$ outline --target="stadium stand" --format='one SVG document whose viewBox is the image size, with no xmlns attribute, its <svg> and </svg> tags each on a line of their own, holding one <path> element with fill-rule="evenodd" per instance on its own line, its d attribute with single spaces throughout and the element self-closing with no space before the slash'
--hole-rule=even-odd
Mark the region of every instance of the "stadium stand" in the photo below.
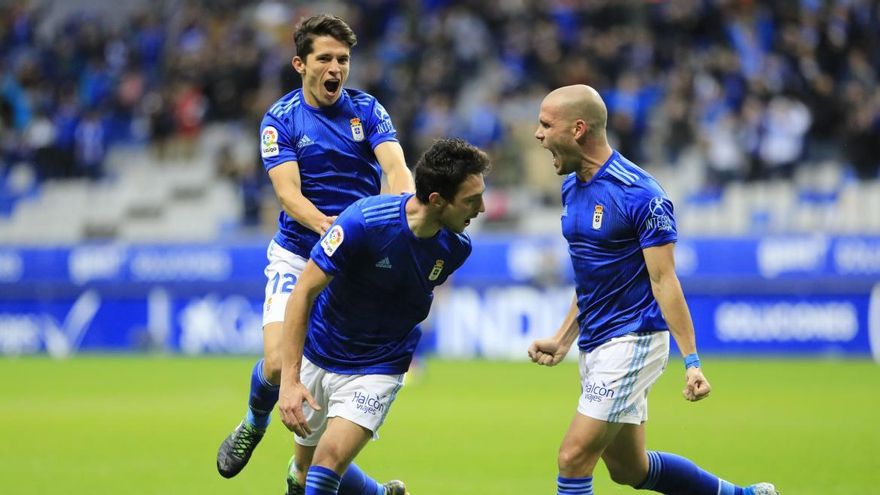
<svg viewBox="0 0 880 495">
<path fill-rule="evenodd" d="M 347 18 L 359 36 L 349 85 L 367 90 L 386 102 L 411 162 L 435 136 L 459 135 L 491 151 L 497 164 L 490 183 L 490 210 L 480 229 L 543 232 L 558 229 L 558 180 L 532 137 L 539 100 L 549 87 L 584 82 L 597 88 L 609 104 L 611 140 L 620 151 L 656 175 L 679 207 L 681 231 L 720 236 L 773 233 L 877 234 L 880 230 L 880 28 L 880 6 L 870 0 L 800 1 L 697 0 L 552 2 L 522 0 L 466 1 L 278 2 L 274 1 L 102 2 L 8 2 L 0 6 L 0 243 L 21 244 L 73 243 L 86 240 L 189 242 L 270 230 L 274 201 L 255 151 L 258 120 L 268 103 L 300 82 L 288 65 L 292 52 L 291 27 L 299 17 L 324 9 Z"/>
</svg>

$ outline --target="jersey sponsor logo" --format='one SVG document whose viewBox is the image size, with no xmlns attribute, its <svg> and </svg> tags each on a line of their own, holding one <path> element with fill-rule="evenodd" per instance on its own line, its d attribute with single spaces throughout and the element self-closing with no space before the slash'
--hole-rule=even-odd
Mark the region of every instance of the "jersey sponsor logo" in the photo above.
<svg viewBox="0 0 880 495">
<path fill-rule="evenodd" d="M 350 120 L 350 124 L 353 140 L 357 142 L 363 141 L 365 137 L 362 125 L 359 118 L 354 118 Z"/>
<path fill-rule="evenodd" d="M 382 397 L 377 394 L 376 395 L 370 394 L 364 394 L 360 392 L 355 392 L 352 398 L 352 403 L 355 405 L 356 409 L 372 415 L 380 414 L 384 412 L 386 406 L 381 401 Z"/>
<path fill-rule="evenodd" d="M 615 392 L 612 388 L 608 388 L 604 383 L 597 383 L 587 382 L 583 388 L 583 395 L 586 400 L 591 403 L 594 402 L 601 402 L 603 398 L 613 399 Z"/>
<path fill-rule="evenodd" d="M 380 122 L 377 126 L 377 132 L 383 134 L 388 134 L 395 133 L 396 131 L 391 120 L 385 120 L 387 121 Z"/>
<path fill-rule="evenodd" d="M 327 256 L 332 256 L 342 243 L 344 238 L 344 231 L 340 225 L 334 225 L 325 235 L 321 241 L 321 245 L 323 250 Z"/>
<path fill-rule="evenodd" d="M 263 130 L 261 136 L 261 156 L 265 158 L 279 155 L 278 136 L 278 131 L 272 126 L 266 126 Z"/>
<path fill-rule="evenodd" d="M 663 199 L 660 197 L 651 198 L 650 207 L 652 215 L 657 216 L 663 215 L 665 213 L 663 207 Z"/>
<path fill-rule="evenodd" d="M 302 135 L 304 136 L 298 141 L 296 146 L 297 148 L 298 149 L 315 144 L 315 142 L 310 138 L 306 135 Z"/>
<path fill-rule="evenodd" d="M 664 198 L 658 196 L 651 199 L 649 205 L 651 216 L 645 221 L 645 230 L 652 230 L 669 231 L 673 230 L 671 217 L 665 213 Z"/>
<path fill-rule="evenodd" d="M 375 267 L 380 268 L 387 269 L 391 269 L 392 267 L 389 257 L 385 257 L 379 261 L 375 264 Z"/>
<path fill-rule="evenodd" d="M 381 105 L 377 103 L 374 109 L 374 113 L 379 122 L 377 126 L 377 131 L 383 134 L 387 134 L 396 132 L 390 117 L 386 110 Z"/>
<path fill-rule="evenodd" d="M 445 262 L 441 259 L 437 259 L 429 275 L 428 279 L 431 281 L 437 280 L 441 273 L 444 267 Z"/>
<path fill-rule="evenodd" d="M 594 209 L 593 219 L 592 223 L 592 227 L 594 230 L 598 230 L 601 228 L 604 211 L 604 206 L 597 204 Z"/>
</svg>

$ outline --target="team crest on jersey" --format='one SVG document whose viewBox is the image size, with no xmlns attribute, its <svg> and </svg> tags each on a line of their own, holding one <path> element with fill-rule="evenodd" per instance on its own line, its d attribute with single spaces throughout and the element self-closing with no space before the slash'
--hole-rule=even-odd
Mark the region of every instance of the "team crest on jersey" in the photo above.
<svg viewBox="0 0 880 495">
<path fill-rule="evenodd" d="M 340 225 L 334 225 L 325 235 L 321 241 L 321 245 L 323 250 L 327 256 L 332 256 L 340 245 L 342 244 L 344 237 L 344 231 Z"/>
<path fill-rule="evenodd" d="M 604 206 L 597 204 L 594 209 L 593 219 L 592 224 L 592 228 L 595 230 L 599 230 L 601 227 L 603 218 L 604 210 Z"/>
<path fill-rule="evenodd" d="M 266 126 L 261 133 L 261 156 L 265 158 L 279 155 L 278 136 L 278 132 L 273 126 Z"/>
<path fill-rule="evenodd" d="M 363 127 L 361 123 L 359 118 L 354 118 L 350 120 L 351 131 L 354 141 L 358 142 L 363 141 L 365 137 L 364 134 Z"/>
<path fill-rule="evenodd" d="M 440 275 L 444 267 L 445 262 L 441 259 L 437 259 L 429 275 L 428 279 L 431 281 L 436 281 Z"/>
</svg>

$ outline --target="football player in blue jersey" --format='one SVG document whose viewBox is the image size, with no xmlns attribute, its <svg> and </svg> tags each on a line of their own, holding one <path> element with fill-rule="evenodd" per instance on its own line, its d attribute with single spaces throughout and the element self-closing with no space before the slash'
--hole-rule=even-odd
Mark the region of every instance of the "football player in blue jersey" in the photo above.
<svg viewBox="0 0 880 495">
<path fill-rule="evenodd" d="M 527 352 L 534 363 L 551 367 L 561 361 L 577 339 L 582 390 L 577 411 L 562 442 L 558 456 L 558 495 L 592 495 L 592 473 L 600 457 L 615 482 L 666 494 L 687 495 L 777 495 L 777 491 L 770 482 L 740 487 L 707 472 L 686 458 L 667 453 L 646 450 L 647 393 L 668 363 L 670 331 L 683 355 L 686 383 L 683 394 L 689 402 L 704 399 L 711 390 L 698 358 L 692 321 L 674 266 L 673 251 L 677 236 L 672 203 L 654 178 L 611 148 L 606 137 L 607 110 L 598 92 L 586 85 L 562 87 L 549 93 L 542 102 L 535 136 L 552 155 L 557 174 L 565 177 L 562 187 L 562 232 L 567 241 L 575 275 L 576 293 L 567 316 L 555 336 L 534 341 Z"/>
<path fill-rule="evenodd" d="M 291 63 L 302 78 L 302 87 L 285 95 L 270 107 L 263 119 L 260 130 L 260 146 L 262 159 L 282 208 L 279 217 L 279 228 L 267 250 L 266 285 L 263 318 L 264 357 L 252 368 L 250 392 L 246 417 L 221 445 L 217 457 L 217 468 L 223 477 L 232 477 L 243 469 L 268 426 L 270 414 L 277 401 L 281 365 L 280 348 L 282 323 L 288 296 L 300 276 L 313 246 L 339 213 L 358 199 L 380 194 L 382 172 L 386 174 L 390 192 L 394 194 L 414 191 L 414 184 L 390 117 L 381 104 L 371 95 L 344 86 L 348 76 L 352 48 L 358 42 L 351 28 L 337 16 L 318 15 L 302 20 L 295 30 L 296 55 Z"/>
<path fill-rule="evenodd" d="M 279 408 L 281 420 L 296 436 L 297 461 L 310 460 L 305 478 L 298 479 L 306 495 L 326 495 L 349 493 L 362 495 L 406 493 L 405 486 L 397 481 L 383 486 L 363 475 L 354 474 L 351 462 L 382 425 L 400 389 L 421 332 L 418 325 L 427 317 L 433 298 L 433 290 L 462 265 L 471 252 L 471 240 L 463 231 L 484 208 L 482 196 L 485 188 L 483 176 L 489 165 L 487 154 L 459 139 L 445 139 L 436 141 L 415 166 L 416 194 L 400 196 L 383 195 L 360 200 L 345 210 L 315 246 L 289 301 L 284 321 L 282 357 L 283 364 Z"/>
</svg>

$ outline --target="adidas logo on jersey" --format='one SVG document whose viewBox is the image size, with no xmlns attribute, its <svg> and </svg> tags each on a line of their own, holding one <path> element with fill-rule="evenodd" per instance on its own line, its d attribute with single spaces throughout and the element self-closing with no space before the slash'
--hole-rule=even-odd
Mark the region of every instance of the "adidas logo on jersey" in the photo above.
<svg viewBox="0 0 880 495">
<path fill-rule="evenodd" d="M 386 257 L 376 263 L 375 267 L 386 269 L 391 269 L 392 267 L 390 260 L 388 257 Z"/>
<path fill-rule="evenodd" d="M 314 144 L 314 141 L 310 139 L 307 135 L 303 135 L 303 137 L 298 141 L 297 146 L 298 149 Z"/>
</svg>

